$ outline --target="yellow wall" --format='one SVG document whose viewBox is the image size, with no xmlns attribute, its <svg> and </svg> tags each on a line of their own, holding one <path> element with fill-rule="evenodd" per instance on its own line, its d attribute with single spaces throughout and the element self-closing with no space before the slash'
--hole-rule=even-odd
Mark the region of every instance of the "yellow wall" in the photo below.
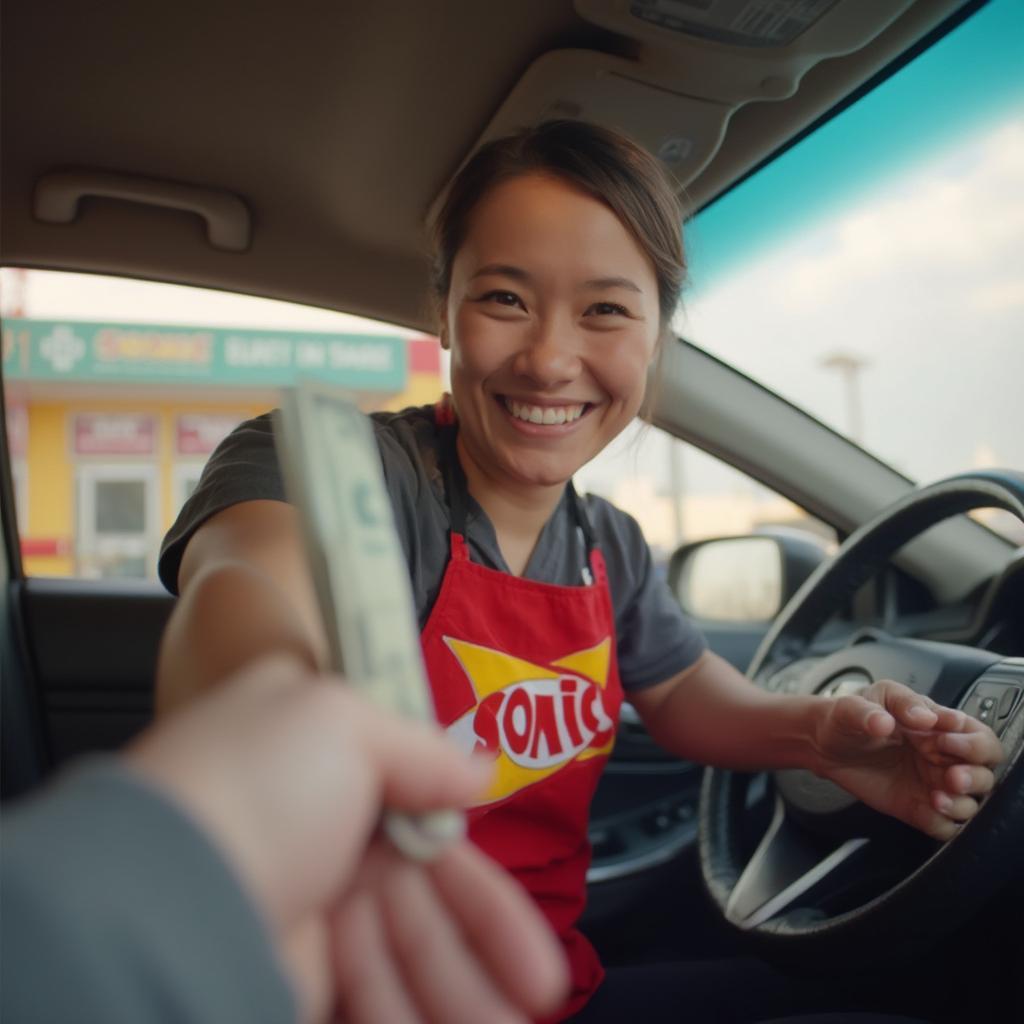
<svg viewBox="0 0 1024 1024">
<path fill-rule="evenodd" d="M 67 544 L 69 555 L 49 557 L 38 556 L 25 558 L 25 572 L 37 575 L 71 575 L 73 571 L 73 521 L 75 505 L 73 468 L 69 455 L 66 412 L 63 406 L 45 404 L 28 406 L 28 429 L 26 454 L 28 495 L 28 523 L 18 523 L 23 538 L 54 538 Z"/>
</svg>

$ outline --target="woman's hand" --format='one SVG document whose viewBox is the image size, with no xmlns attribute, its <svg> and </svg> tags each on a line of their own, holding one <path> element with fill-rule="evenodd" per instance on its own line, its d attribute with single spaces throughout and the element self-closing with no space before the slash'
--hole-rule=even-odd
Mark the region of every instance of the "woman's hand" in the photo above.
<svg viewBox="0 0 1024 1024">
<path fill-rule="evenodd" d="M 1004 759 L 1001 744 L 990 728 L 959 710 L 944 707 L 894 681 L 879 681 L 858 695 L 849 695 L 831 699 L 817 724 L 815 742 L 821 758 L 817 773 L 836 783 L 871 807 L 897 818 L 935 838 L 946 841 L 978 811 L 979 799 L 991 790 L 995 780 L 991 768 Z"/>
</svg>

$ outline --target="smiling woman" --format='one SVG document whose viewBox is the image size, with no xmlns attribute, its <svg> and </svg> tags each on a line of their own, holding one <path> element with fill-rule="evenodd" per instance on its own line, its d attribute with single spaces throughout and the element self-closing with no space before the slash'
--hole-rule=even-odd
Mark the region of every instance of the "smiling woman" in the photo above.
<svg viewBox="0 0 1024 1024">
<path fill-rule="evenodd" d="M 468 753 L 481 744 L 496 761 L 496 784 L 470 821 L 470 835 L 532 892 L 566 947 L 573 970 L 574 993 L 564 1012 L 580 1009 L 602 978 L 596 954 L 575 926 L 585 900 L 588 806 L 612 745 L 623 689 L 650 685 L 691 668 L 702 655 L 703 642 L 653 570 L 651 556 L 634 521 L 600 499 L 579 499 L 570 477 L 633 421 L 683 272 L 678 209 L 663 174 L 651 157 L 616 133 L 583 123 L 553 122 L 484 147 L 462 170 L 436 225 L 441 344 L 451 351 L 452 394 L 443 405 L 372 418 L 399 532 L 408 560 L 426 665 L 440 723 Z M 266 416 L 242 425 L 218 449 L 164 545 L 161 578 L 182 594 L 165 641 L 159 681 L 161 706 L 172 707 L 261 647 L 288 648 L 313 663 L 322 657 L 322 631 L 315 618 L 291 509 L 265 499 L 284 499 L 269 420 Z"/>
<path fill-rule="evenodd" d="M 439 723 L 458 747 L 493 759 L 494 780 L 469 811 L 469 836 L 530 891 L 565 947 L 573 991 L 556 1019 L 621 1020 L 621 1000 L 643 989 L 648 1022 L 677 1020 L 680 984 L 695 994 L 691 971 L 606 972 L 578 923 L 586 901 L 589 811 L 626 694 L 653 738 L 670 754 L 734 768 L 805 768 L 836 779 L 860 799 L 935 838 L 946 838 L 978 810 L 977 798 L 990 789 L 1000 744 L 986 727 L 891 682 L 838 698 L 762 692 L 714 653 L 654 570 L 652 556 L 634 520 L 599 497 L 579 498 L 571 477 L 635 418 L 670 309 L 684 268 L 675 206 L 656 162 L 623 137 L 585 123 L 552 122 L 485 145 L 460 173 L 438 224 L 441 249 L 441 339 L 452 355 L 452 395 L 436 406 L 371 417 L 391 502 L 410 573 L 425 665 Z M 294 509 L 285 504 L 269 416 L 243 423 L 218 447 L 165 543 L 160 565 L 163 582 L 181 594 L 163 639 L 157 701 L 163 711 L 182 704 L 261 652 L 287 651 L 314 666 L 325 661 L 324 625 L 317 615 Z M 675 270 L 661 268 L 657 238 L 674 238 Z M 711 1017 L 731 994 L 714 986 L 701 997 Z M 509 150 L 531 156 L 500 175 L 496 155 Z M 950 758 L 935 736 L 969 732 Z M 588 169 L 578 154 L 596 149 L 603 158 Z M 376 881 L 383 901 L 393 884 L 384 874 Z M 473 203 L 460 206 L 474 182 Z"/>
</svg>

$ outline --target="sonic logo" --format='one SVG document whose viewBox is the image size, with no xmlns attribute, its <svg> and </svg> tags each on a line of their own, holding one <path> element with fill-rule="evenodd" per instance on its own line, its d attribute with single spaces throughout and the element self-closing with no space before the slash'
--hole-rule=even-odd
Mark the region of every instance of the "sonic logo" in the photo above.
<svg viewBox="0 0 1024 1024">
<path fill-rule="evenodd" d="M 496 759 L 495 779 L 481 803 L 496 802 L 549 776 L 574 761 L 606 755 L 613 745 L 617 708 L 606 705 L 610 642 L 607 638 L 592 649 L 576 652 L 545 666 L 532 663 L 477 645 L 447 637 L 443 638 L 471 685 L 476 704 L 448 725 L 448 733 L 465 751 L 486 751 Z"/>
<path fill-rule="evenodd" d="M 601 692 L 597 686 L 577 677 L 563 677 L 559 679 L 526 680 L 488 697 L 476 710 L 473 721 L 474 731 L 484 749 L 496 754 L 502 751 L 517 765 L 527 768 L 545 768 L 560 764 L 586 750 L 599 735 L 606 740 L 614 724 L 604 710 Z"/>
</svg>

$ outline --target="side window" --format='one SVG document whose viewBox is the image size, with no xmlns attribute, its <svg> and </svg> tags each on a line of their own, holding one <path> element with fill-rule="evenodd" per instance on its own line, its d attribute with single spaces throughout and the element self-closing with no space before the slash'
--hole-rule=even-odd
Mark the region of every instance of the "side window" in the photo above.
<svg viewBox="0 0 1024 1024">
<path fill-rule="evenodd" d="M 320 377 L 352 392 L 365 410 L 392 409 L 435 401 L 442 390 L 441 351 L 436 339 L 401 328 L 333 312 L 262 299 L 126 279 L 0 268 L 0 310 L 7 428 L 23 562 L 28 575 L 155 578 L 159 542 L 199 480 L 205 461 L 221 439 L 241 421 L 275 407 L 278 389 L 302 375 Z"/>
<path fill-rule="evenodd" d="M 671 554 L 680 544 L 716 537 L 798 531 L 828 549 L 836 547 L 836 531 L 797 505 L 724 462 L 652 425 L 636 423 L 575 476 L 578 490 L 602 495 L 638 520 L 650 546 L 658 569 L 664 572 Z"/>
</svg>

